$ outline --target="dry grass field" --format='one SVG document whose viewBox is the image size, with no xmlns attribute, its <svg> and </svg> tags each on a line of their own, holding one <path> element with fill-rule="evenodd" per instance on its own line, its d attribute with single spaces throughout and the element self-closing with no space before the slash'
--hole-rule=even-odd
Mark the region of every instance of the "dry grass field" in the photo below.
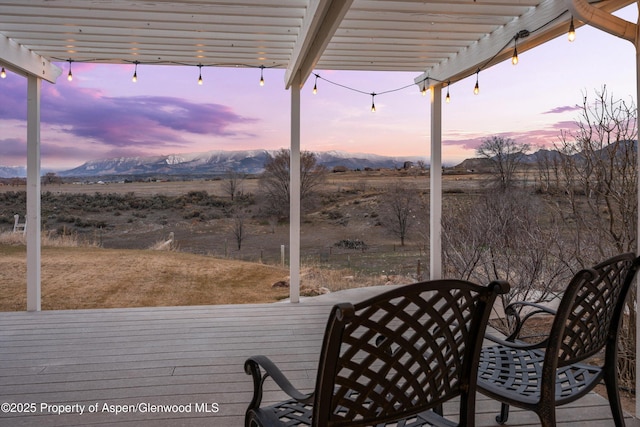
<svg viewBox="0 0 640 427">
<path fill-rule="evenodd" d="M 259 217 L 257 204 L 250 207 L 246 238 L 241 250 L 237 249 L 232 230 L 232 221 L 222 208 L 198 203 L 188 198 L 173 206 L 116 207 L 98 196 L 118 195 L 132 198 L 134 202 L 155 197 L 162 199 L 204 193 L 223 202 L 227 197 L 222 180 L 115 183 L 56 184 L 43 186 L 43 230 L 48 239 L 42 246 L 42 309 L 62 309 L 247 303 L 276 301 L 288 297 L 288 288 L 271 288 L 275 282 L 288 280 L 288 269 L 281 256 L 282 245 L 288 252 L 289 228 L 287 223 L 269 224 Z M 351 287 L 410 282 L 421 276 L 428 263 L 427 243 L 422 232 L 413 234 L 404 247 L 399 246 L 399 239 L 379 224 L 377 197 L 391 180 L 406 180 L 426 194 L 430 183 L 426 175 L 410 175 L 399 172 L 352 172 L 344 174 L 331 174 L 321 190 L 321 199 L 316 208 L 304 215 L 301 234 L 302 258 L 302 294 L 315 294 L 323 287 L 332 291 Z M 24 310 L 26 306 L 26 249 L 20 242 L 4 242 L 0 238 L 0 310 Z M 445 176 L 444 191 L 464 194 L 482 184 L 481 175 Z M 0 206 L 0 233 L 11 234 L 13 212 L 25 216 L 23 201 L 12 206 Z M 342 239 L 360 240 L 367 244 L 367 250 L 354 250 L 335 246 Z M 257 194 L 259 190 L 256 178 L 243 181 L 243 194 Z M 172 251 L 152 250 L 172 234 L 176 237 Z M 25 191 L 23 187 L 0 186 L 0 193 Z M 418 212 L 421 228 L 428 229 L 427 212 Z M 56 247 L 61 240 L 69 241 Z"/>
<path fill-rule="evenodd" d="M 42 309 L 71 309 L 129 307 L 197 305 L 273 302 L 288 297 L 288 288 L 272 288 L 273 283 L 287 278 L 288 272 L 282 268 L 178 252 L 162 251 L 105 249 L 94 247 L 44 247 L 42 251 Z M 26 310 L 26 251 L 24 246 L 0 245 L 0 311 L 15 311 Z"/>
</svg>

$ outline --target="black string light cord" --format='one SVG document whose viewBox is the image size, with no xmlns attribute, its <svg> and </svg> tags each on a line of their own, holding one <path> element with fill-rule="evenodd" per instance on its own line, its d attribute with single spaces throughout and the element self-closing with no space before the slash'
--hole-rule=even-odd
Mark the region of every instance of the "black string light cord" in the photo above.
<svg viewBox="0 0 640 427">
<path fill-rule="evenodd" d="M 202 68 L 206 67 L 227 68 L 249 68 L 260 69 L 261 73 L 260 80 L 260 85 L 264 86 L 263 70 L 273 68 L 277 68 L 282 67 L 282 64 L 277 64 L 269 66 L 261 65 L 257 66 L 253 65 L 228 63 L 216 63 L 206 64 L 200 63 L 196 65 L 189 63 L 185 63 L 177 61 L 161 61 L 163 60 L 154 61 L 122 60 L 122 63 L 135 65 L 132 81 L 137 83 L 137 77 L 138 65 L 175 65 L 187 67 L 195 66 L 199 68 L 198 82 L 199 86 L 203 84 L 202 73 Z M 68 78 L 70 82 L 72 80 L 71 65 L 73 63 L 104 63 L 111 64 L 115 62 L 113 60 L 97 59 L 92 59 L 78 60 L 59 58 L 52 58 L 54 62 L 69 62 L 69 69 Z"/>
<path fill-rule="evenodd" d="M 557 16 L 537 28 L 530 30 L 522 29 L 515 35 L 490 58 L 486 61 L 473 72 L 454 81 L 448 80 L 441 80 L 428 76 L 416 83 L 415 82 L 401 87 L 380 92 L 369 92 L 358 89 L 335 82 L 322 77 L 318 74 L 314 72 L 315 80 L 313 94 L 317 93 L 317 83 L 318 79 L 325 81 L 331 84 L 345 89 L 372 97 L 372 111 L 376 111 L 374 102 L 375 96 L 401 91 L 414 86 L 417 84 L 421 89 L 424 94 L 430 80 L 440 83 L 446 84 L 447 89 L 451 84 L 465 79 L 474 75 L 478 78 L 479 73 L 490 65 L 494 61 L 496 57 L 507 49 L 513 41 L 515 44 L 520 39 L 525 38 L 534 33 L 535 33 L 556 21 L 566 14 L 569 10 L 565 10 Z M 476 87 L 473 89 L 475 94 L 478 90 L 478 81 L 476 78 Z M 517 48 L 514 46 L 514 56 L 517 56 Z M 450 97 L 448 91 L 446 98 L 448 103 Z"/>
<path fill-rule="evenodd" d="M 375 111 L 375 97 L 378 96 L 401 91 L 413 87 L 417 84 L 425 95 L 429 80 L 440 83 L 445 84 L 447 88 L 452 84 L 472 76 L 476 74 L 476 85 L 474 89 L 474 94 L 479 92 L 478 79 L 479 73 L 492 64 L 496 57 L 509 48 L 513 41 L 514 45 L 513 64 L 517 63 L 517 44 L 518 40 L 525 38 L 547 26 L 559 19 L 569 11 L 565 10 L 557 16 L 534 30 L 521 30 L 515 35 L 491 57 L 470 74 L 461 77 L 454 81 L 449 80 L 445 81 L 428 76 L 419 82 L 413 82 L 404 86 L 379 92 L 371 92 L 362 90 L 327 79 L 314 72 L 315 80 L 313 89 L 313 93 L 317 94 L 317 81 L 321 80 L 335 86 L 361 94 L 371 96 L 372 102 L 372 111 Z M 198 83 L 202 85 L 202 74 L 201 72 L 203 67 L 232 67 L 253 68 L 260 69 L 260 85 L 264 85 L 263 72 L 266 69 L 282 67 L 282 63 L 270 66 L 262 65 L 258 66 L 242 64 L 221 63 L 211 64 L 205 64 L 201 63 L 196 65 L 199 69 Z M 134 64 L 135 66 L 133 81 L 137 81 L 137 65 L 169 65 L 192 66 L 195 65 L 174 61 L 135 61 L 125 60 L 124 63 Z M 104 62 L 110 63 L 114 62 L 96 59 L 90 60 L 77 60 L 58 58 L 53 58 L 54 60 L 62 62 L 69 62 L 69 72 L 68 76 L 71 80 L 71 64 L 75 62 L 97 63 Z M 449 102 L 449 93 L 447 89 L 446 101 Z"/>
</svg>

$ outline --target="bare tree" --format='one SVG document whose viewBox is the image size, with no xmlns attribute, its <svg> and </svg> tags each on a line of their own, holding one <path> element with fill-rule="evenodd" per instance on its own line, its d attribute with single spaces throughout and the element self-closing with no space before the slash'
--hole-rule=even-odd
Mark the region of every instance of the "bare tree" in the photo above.
<svg viewBox="0 0 640 427">
<path fill-rule="evenodd" d="M 556 150 L 551 150 L 541 149 L 535 154 L 538 177 L 538 191 L 543 194 L 555 194 L 561 189 L 560 180 L 561 180 L 560 167 L 562 163 L 562 154 Z"/>
<path fill-rule="evenodd" d="M 231 200 L 234 201 L 236 195 L 240 192 L 242 188 L 242 184 L 246 177 L 246 175 L 231 169 L 228 169 L 225 175 L 222 187 L 226 194 L 230 196 Z"/>
<path fill-rule="evenodd" d="M 489 191 L 473 197 L 447 199 L 446 213 L 442 220 L 444 263 L 446 274 L 482 283 L 497 279 L 507 280 L 513 285 L 509 294 L 502 296 L 503 307 L 514 300 L 544 301 L 567 282 L 577 268 L 566 255 L 565 246 L 559 227 L 559 223 L 546 205 L 540 203 L 540 199 L 524 191 L 511 190 L 506 192 Z"/>
<path fill-rule="evenodd" d="M 290 199 L 290 151 L 286 149 L 281 149 L 276 155 L 270 158 L 265 165 L 265 169 L 260 178 L 260 187 L 264 190 L 271 205 L 270 211 L 275 211 L 284 216 L 288 216 Z M 325 181 L 328 171 L 325 166 L 318 164 L 314 153 L 306 151 L 302 151 L 300 156 L 301 172 L 301 182 L 300 195 L 301 201 L 307 201 L 319 185 Z"/>
<path fill-rule="evenodd" d="M 498 179 L 499 186 L 502 190 L 509 188 L 513 185 L 516 171 L 522 162 L 524 157 L 531 148 L 528 144 L 522 144 L 518 143 L 512 139 L 494 136 L 484 140 L 476 150 L 476 154 L 480 157 L 490 160 Z"/>
<path fill-rule="evenodd" d="M 235 240 L 237 249 L 239 252 L 242 248 L 242 244 L 246 239 L 248 235 L 246 216 L 247 218 L 246 212 L 237 210 L 234 214 L 232 219 L 231 228 L 231 232 Z"/>
<path fill-rule="evenodd" d="M 42 183 L 43 185 L 54 184 L 60 184 L 63 182 L 61 177 L 57 176 L 55 172 L 47 172 L 45 176 L 42 177 Z"/>
<path fill-rule="evenodd" d="M 420 196 L 418 188 L 413 184 L 402 182 L 396 182 L 389 187 L 382 196 L 383 210 L 383 220 L 387 224 L 390 231 L 400 239 L 401 246 L 405 246 L 405 241 L 417 220 L 416 216 L 425 212 L 420 209 Z"/>
<path fill-rule="evenodd" d="M 589 265 L 594 261 L 618 253 L 635 250 L 636 245 L 637 207 L 637 112 L 633 102 L 629 103 L 609 97 L 605 88 L 596 94 L 596 99 L 592 104 L 584 97 L 580 120 L 576 123 L 578 130 L 573 133 L 563 132 L 559 149 L 564 154 L 563 175 L 564 192 L 569 210 L 567 226 L 573 233 L 577 255 L 584 265 Z"/>
<path fill-rule="evenodd" d="M 595 101 L 591 102 L 584 95 L 581 113 L 576 132 L 562 132 L 559 150 L 564 154 L 562 168 L 565 199 L 562 204 L 565 227 L 574 244 L 574 256 L 584 266 L 590 266 L 595 262 L 618 253 L 635 251 L 637 244 L 638 193 L 637 168 L 637 109 L 632 101 L 626 102 L 609 95 L 605 87 L 600 91 L 596 91 Z M 636 314 L 636 290 L 632 288 L 632 292 L 627 301 L 627 315 L 624 320 L 619 353 L 620 382 L 632 388 L 635 383 Z"/>
</svg>

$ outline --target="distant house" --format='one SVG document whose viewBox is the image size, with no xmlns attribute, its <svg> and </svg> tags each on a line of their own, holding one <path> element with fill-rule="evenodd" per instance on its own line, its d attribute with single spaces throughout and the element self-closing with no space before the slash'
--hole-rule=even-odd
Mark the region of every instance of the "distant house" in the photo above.
<svg viewBox="0 0 640 427">
<path fill-rule="evenodd" d="M 343 173 L 348 171 L 348 169 L 346 166 L 338 165 L 336 166 L 334 166 L 332 170 L 333 173 Z"/>
</svg>

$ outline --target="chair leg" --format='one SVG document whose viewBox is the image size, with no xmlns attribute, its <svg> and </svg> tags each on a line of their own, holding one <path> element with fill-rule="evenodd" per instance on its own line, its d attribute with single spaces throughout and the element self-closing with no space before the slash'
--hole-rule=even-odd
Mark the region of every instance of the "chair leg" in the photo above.
<svg viewBox="0 0 640 427">
<path fill-rule="evenodd" d="M 540 411 L 537 412 L 540 419 L 541 425 L 543 427 L 556 427 L 556 412 L 555 401 L 552 405 L 548 405 L 540 407 L 539 408 Z"/>
<path fill-rule="evenodd" d="M 619 394 L 617 381 L 610 381 L 606 377 L 605 382 L 607 391 L 607 395 L 608 399 L 614 422 L 616 427 L 625 427 L 625 422 L 620 399 Z"/>
<path fill-rule="evenodd" d="M 443 405 L 441 404 L 442 405 L 438 405 L 433 408 L 434 413 L 439 414 L 437 415 L 443 416 Z"/>
<path fill-rule="evenodd" d="M 508 419 L 509 415 L 509 405 L 502 402 L 501 407 L 500 414 L 496 416 L 496 422 L 501 425 L 506 423 Z"/>
</svg>

